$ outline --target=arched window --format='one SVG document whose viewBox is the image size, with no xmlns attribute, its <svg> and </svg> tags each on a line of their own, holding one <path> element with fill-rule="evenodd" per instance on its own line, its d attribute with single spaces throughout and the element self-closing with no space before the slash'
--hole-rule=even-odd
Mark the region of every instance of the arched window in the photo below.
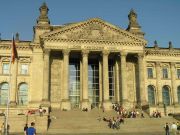
<svg viewBox="0 0 180 135">
<path fill-rule="evenodd" d="M 6 105 L 7 103 L 8 96 L 9 84 L 6 82 L 5 82 L 1 84 L 0 95 L 0 104 L 2 105 Z"/>
<path fill-rule="evenodd" d="M 180 105 L 180 86 L 178 86 L 177 90 L 178 102 Z"/>
<path fill-rule="evenodd" d="M 25 83 L 21 83 L 19 86 L 18 99 L 18 104 L 21 105 L 27 105 L 28 103 L 28 85 Z"/>
<path fill-rule="evenodd" d="M 153 86 L 151 85 L 149 85 L 148 88 L 148 103 L 151 105 L 155 105 L 155 91 Z"/>
<path fill-rule="evenodd" d="M 170 101 L 169 88 L 168 86 L 164 86 L 162 92 L 163 99 L 163 103 L 166 105 L 170 105 Z"/>
</svg>

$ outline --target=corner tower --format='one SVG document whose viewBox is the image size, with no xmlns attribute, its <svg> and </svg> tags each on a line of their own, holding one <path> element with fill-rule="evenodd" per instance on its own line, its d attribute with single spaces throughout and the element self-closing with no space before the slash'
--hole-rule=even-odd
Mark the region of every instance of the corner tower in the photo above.
<svg viewBox="0 0 180 135">
<path fill-rule="evenodd" d="M 142 38 L 144 38 L 144 35 L 145 33 L 141 31 L 141 26 L 138 24 L 137 19 L 137 14 L 136 13 L 132 8 L 128 16 L 129 22 L 128 28 L 126 30 Z"/>
<path fill-rule="evenodd" d="M 40 35 L 44 34 L 45 33 L 50 31 L 50 21 L 48 17 L 48 12 L 49 10 L 46 4 L 47 3 L 43 3 L 41 7 L 39 8 L 40 14 L 39 18 L 37 19 L 37 23 L 35 27 L 34 25 L 34 35 L 33 42 L 38 43 L 40 42 Z"/>
</svg>

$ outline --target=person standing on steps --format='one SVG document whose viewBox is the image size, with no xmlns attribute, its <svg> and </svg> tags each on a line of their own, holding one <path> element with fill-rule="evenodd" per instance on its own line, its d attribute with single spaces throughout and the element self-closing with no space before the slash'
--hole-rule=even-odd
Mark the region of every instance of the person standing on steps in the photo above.
<svg viewBox="0 0 180 135">
<path fill-rule="evenodd" d="M 177 134 L 177 126 L 174 121 L 173 124 L 171 126 L 172 134 L 175 135 Z"/>
<path fill-rule="evenodd" d="M 24 129 L 24 135 L 28 135 L 27 132 L 28 128 L 28 124 L 25 124 Z"/>
<path fill-rule="evenodd" d="M 165 131 L 165 135 L 170 135 L 169 128 L 170 130 L 168 123 L 166 123 L 164 127 Z"/>
<path fill-rule="evenodd" d="M 35 126 L 35 123 L 33 122 L 31 122 L 31 127 L 28 128 L 27 132 L 28 134 L 26 135 L 36 135 L 36 130 L 34 126 Z"/>
</svg>

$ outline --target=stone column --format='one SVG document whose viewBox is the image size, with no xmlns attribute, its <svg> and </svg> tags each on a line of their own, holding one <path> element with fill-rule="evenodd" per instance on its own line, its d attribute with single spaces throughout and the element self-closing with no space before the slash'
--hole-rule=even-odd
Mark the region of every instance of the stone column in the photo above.
<svg viewBox="0 0 180 135">
<path fill-rule="evenodd" d="M 108 67 L 108 57 L 109 53 L 106 49 L 104 52 L 103 50 L 103 68 L 102 66 L 103 70 L 103 108 L 106 110 L 111 110 L 111 103 L 109 99 L 109 82 Z"/>
<path fill-rule="evenodd" d="M 49 100 L 49 76 L 50 68 L 49 70 L 50 62 L 49 63 L 50 59 L 49 61 L 50 55 L 50 50 L 48 49 L 47 48 L 44 52 L 44 64 L 43 79 L 43 93 L 42 102 L 43 106 L 49 106 L 50 105 Z"/>
<path fill-rule="evenodd" d="M 82 79 L 82 101 L 81 108 L 86 108 L 90 109 L 90 106 L 88 96 L 88 55 L 89 51 L 85 50 L 83 50 L 82 53 L 82 72 L 83 70 Z"/>
<path fill-rule="evenodd" d="M 157 86 L 157 96 L 156 94 L 158 101 L 157 102 L 159 106 L 163 107 L 162 97 L 162 93 L 161 80 L 161 74 L 162 72 L 161 71 L 160 62 L 156 62 L 156 73 L 157 81 L 156 86 L 157 84 L 156 88 Z"/>
<path fill-rule="evenodd" d="M 178 105 L 178 100 L 177 93 L 176 80 L 176 76 L 175 72 L 176 74 L 175 63 L 171 62 L 171 82 L 172 90 L 172 94 L 173 100 L 172 101 L 174 105 Z"/>
<path fill-rule="evenodd" d="M 128 106 L 128 98 L 127 93 L 128 95 L 127 90 L 127 85 L 126 74 L 127 70 L 126 65 L 126 57 L 127 53 L 125 52 L 120 52 L 121 60 L 121 85 L 122 99 L 122 103 L 123 107 L 127 108 Z"/>
<path fill-rule="evenodd" d="M 120 99 L 119 86 L 119 64 L 117 60 L 117 59 L 116 57 L 115 64 L 115 101 L 118 103 L 120 103 Z"/>
<path fill-rule="evenodd" d="M 11 82 L 10 93 L 10 106 L 15 106 L 17 104 L 16 97 L 18 91 L 17 88 L 17 77 L 18 69 L 17 71 L 18 67 L 18 61 L 19 60 L 15 59 L 14 64 L 11 64 L 11 69 L 9 69 L 13 72 L 10 72 L 11 76 L 12 76 L 11 80 L 10 84 Z"/>
<path fill-rule="evenodd" d="M 63 83 L 64 81 L 63 86 L 63 92 L 61 104 L 61 110 L 66 109 L 66 110 L 70 110 L 71 108 L 71 106 L 69 98 L 69 56 L 70 50 L 63 50 L 63 81 L 64 79 Z"/>
<path fill-rule="evenodd" d="M 140 93 L 139 98 L 141 99 L 138 99 L 138 103 L 142 106 L 147 105 L 146 92 L 148 90 L 145 90 L 145 86 L 144 73 L 144 63 L 143 59 L 144 55 L 139 53 L 138 56 L 138 60 L 139 74 L 139 95 Z"/>
<path fill-rule="evenodd" d="M 103 101 L 103 91 L 102 84 L 103 84 L 102 77 L 102 61 L 103 60 L 99 59 L 99 107 L 102 107 L 103 103 L 102 105 Z"/>
</svg>

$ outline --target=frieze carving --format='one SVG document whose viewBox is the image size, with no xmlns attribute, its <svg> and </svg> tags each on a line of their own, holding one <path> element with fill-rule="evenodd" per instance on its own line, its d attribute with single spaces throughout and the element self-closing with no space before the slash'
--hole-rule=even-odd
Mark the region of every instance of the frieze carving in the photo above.
<svg viewBox="0 0 180 135">
<path fill-rule="evenodd" d="M 114 43 L 119 42 L 133 42 L 132 46 L 136 45 L 134 46 L 138 45 L 135 43 L 141 44 L 141 46 L 145 46 L 147 43 L 147 41 L 136 36 L 120 28 L 102 20 L 97 18 L 93 18 L 86 21 L 72 24 L 68 25 L 65 25 L 64 27 L 57 29 L 54 31 L 49 32 L 45 34 L 41 37 L 43 40 L 54 41 L 61 41 L 65 40 L 69 42 L 91 42 L 89 43 L 96 42 L 106 42 L 114 44 Z"/>
<path fill-rule="evenodd" d="M 109 40 L 116 41 L 120 40 L 122 41 L 126 40 L 126 38 L 118 33 L 113 33 L 108 31 L 108 29 L 105 29 L 105 28 L 101 26 L 102 25 L 97 23 L 94 23 L 90 24 L 90 25 L 86 27 L 81 29 L 81 30 L 70 32 L 72 33 L 68 33 L 64 36 L 62 37 L 67 37 L 69 39 L 84 39 L 99 40 Z"/>
</svg>

